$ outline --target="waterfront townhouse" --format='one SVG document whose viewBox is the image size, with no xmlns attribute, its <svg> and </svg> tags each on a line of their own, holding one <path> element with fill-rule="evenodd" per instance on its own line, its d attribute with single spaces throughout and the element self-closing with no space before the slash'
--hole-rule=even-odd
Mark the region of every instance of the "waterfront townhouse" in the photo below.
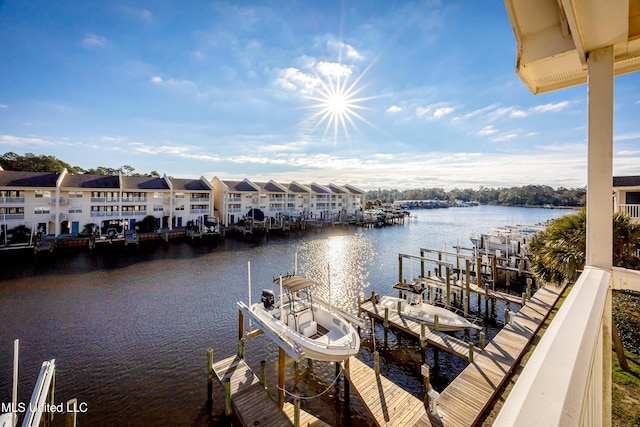
<svg viewBox="0 0 640 427">
<path fill-rule="evenodd" d="M 285 211 L 287 200 L 287 189 L 286 187 L 272 180 L 268 182 L 255 182 L 254 184 L 258 186 L 259 190 L 259 208 L 266 216 L 277 217 Z"/>
<path fill-rule="evenodd" d="M 214 189 L 214 206 L 218 213 L 220 221 L 223 226 L 227 226 L 236 223 L 248 213 L 251 209 L 259 209 L 259 205 L 260 187 L 247 179 L 239 181 L 231 180 L 222 180 L 215 176 L 212 181 Z"/>
<path fill-rule="evenodd" d="M 296 216 L 307 217 L 309 214 L 311 203 L 310 204 L 311 196 L 311 190 L 307 187 L 293 180 L 291 183 L 285 185 L 287 189 L 287 212 L 291 215 Z"/>
<path fill-rule="evenodd" d="M 55 228 L 55 207 L 66 204 L 66 199 L 61 199 L 56 187 L 61 174 L 34 172 L 5 171 L 0 167 L 0 245 L 6 245 L 13 236 L 8 236 L 8 231 L 22 226 L 28 229 L 27 242 L 17 241 L 12 243 L 30 243 L 30 238 L 38 229 L 45 234 L 51 229 Z M 21 240 L 17 235 L 16 240 Z"/>
<path fill-rule="evenodd" d="M 169 208 L 170 203 L 171 191 L 167 177 L 133 176 L 121 176 L 122 192 L 121 207 L 121 216 L 127 223 L 128 228 L 134 230 L 136 222 L 143 220 L 147 216 L 155 216 L 155 229 L 168 228 L 171 211 Z"/>
<path fill-rule="evenodd" d="M 627 214 L 636 222 L 640 222 L 640 176 L 629 176 L 625 177 L 613 177 L 614 203 L 614 211 L 617 212 L 619 211 Z"/>
<path fill-rule="evenodd" d="M 347 211 L 348 215 L 354 214 L 355 215 L 360 215 L 364 209 L 366 202 L 366 192 L 350 184 L 346 184 L 346 185 L 341 186 L 348 191 L 347 198 Z"/>
<path fill-rule="evenodd" d="M 310 189 L 310 212 L 309 217 L 315 219 L 321 219 L 330 220 L 332 217 L 332 213 L 330 210 L 330 199 L 331 191 L 329 188 L 314 182 L 305 186 Z"/>
<path fill-rule="evenodd" d="M 168 200 L 169 208 L 168 228 L 181 227 L 185 226 L 189 221 L 197 221 L 202 224 L 210 218 L 214 216 L 214 186 L 203 177 L 196 179 L 181 179 L 170 177 L 166 177 L 168 183 L 171 190 L 171 194 Z"/>
<path fill-rule="evenodd" d="M 85 227 L 91 224 L 99 227 L 112 221 L 118 221 L 121 216 L 121 204 L 122 194 L 119 176 L 112 176 L 85 174 L 70 174 L 65 170 L 60 174 L 61 178 L 57 190 L 68 202 L 60 206 L 56 206 L 56 214 L 59 220 L 55 222 L 55 229 L 47 231 L 56 235 L 70 233 L 75 234 L 85 231 Z"/>
</svg>

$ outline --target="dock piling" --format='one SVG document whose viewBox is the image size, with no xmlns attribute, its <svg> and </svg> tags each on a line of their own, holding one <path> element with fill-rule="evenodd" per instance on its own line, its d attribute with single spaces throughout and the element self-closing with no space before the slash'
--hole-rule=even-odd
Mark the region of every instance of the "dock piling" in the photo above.
<svg viewBox="0 0 640 427">
<path fill-rule="evenodd" d="M 214 375 L 213 366 L 213 349 L 208 349 L 207 352 L 207 402 L 211 404 L 213 397 L 212 395 L 213 391 L 213 379 Z"/>
<path fill-rule="evenodd" d="M 424 387 L 423 393 L 424 391 L 423 398 L 425 408 L 429 408 L 429 396 L 428 392 L 429 392 L 431 388 L 430 383 L 430 374 L 429 367 L 426 363 L 421 366 L 421 373 L 423 377 L 423 389 Z"/>
<path fill-rule="evenodd" d="M 67 411 L 65 417 L 65 427 L 76 427 L 77 417 L 77 413 L 78 407 L 77 398 L 74 398 L 67 401 L 66 406 Z"/>
<path fill-rule="evenodd" d="M 260 381 L 264 388 L 265 389 L 267 389 L 266 370 L 266 361 L 261 359 L 260 364 Z"/>
<path fill-rule="evenodd" d="M 469 363 L 473 363 L 474 358 L 474 354 L 473 352 L 474 346 L 472 342 L 469 342 L 469 350 L 468 359 Z"/>
<path fill-rule="evenodd" d="M 225 401 L 225 414 L 226 416 L 230 416 L 232 412 L 231 397 L 231 382 L 230 378 L 226 378 L 224 381 Z"/>
<path fill-rule="evenodd" d="M 486 335 L 484 331 L 481 331 L 480 334 L 479 338 L 480 348 L 482 350 L 484 350 L 486 342 Z"/>
</svg>

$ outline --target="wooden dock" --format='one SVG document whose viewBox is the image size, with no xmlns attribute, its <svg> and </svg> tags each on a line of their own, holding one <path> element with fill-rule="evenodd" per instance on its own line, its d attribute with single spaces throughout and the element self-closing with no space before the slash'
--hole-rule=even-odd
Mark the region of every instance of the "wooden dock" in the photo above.
<svg viewBox="0 0 640 427">
<path fill-rule="evenodd" d="M 422 400 L 417 398 L 383 376 L 375 373 L 373 369 L 352 356 L 349 360 L 349 368 L 345 370 L 345 374 L 356 393 L 366 407 L 377 426 L 428 426 L 432 425 Z"/>
<path fill-rule="evenodd" d="M 523 355 L 533 337 L 552 309 L 564 288 L 546 288 L 539 289 L 535 294 L 515 316 L 513 324 L 507 324 L 485 348 L 443 391 L 438 401 L 439 410 L 442 415 L 442 424 L 448 426 L 472 426 L 476 424 L 487 407 L 493 400 L 515 365 Z"/>
<path fill-rule="evenodd" d="M 273 401 L 259 380 L 242 358 L 234 355 L 213 364 L 214 373 L 218 380 L 224 385 L 226 379 L 230 379 L 231 399 L 232 409 L 243 426 L 254 426 L 257 421 L 261 427 L 294 426 L 294 405 L 285 402 L 283 410 Z M 330 427 L 328 424 L 300 409 L 300 426 Z"/>
<path fill-rule="evenodd" d="M 446 333 L 436 331 L 426 326 L 425 331 L 425 338 L 429 344 L 467 360 L 469 353 L 470 344 Z M 422 329 L 422 323 L 400 316 L 395 309 L 389 309 L 388 316 L 389 327 L 400 331 L 411 336 L 421 339 Z M 360 304 L 360 309 L 371 317 L 384 323 L 384 318 L 385 308 L 379 304 L 375 304 L 368 300 Z M 478 354 L 481 350 L 474 346 L 473 349 L 474 354 Z"/>
</svg>

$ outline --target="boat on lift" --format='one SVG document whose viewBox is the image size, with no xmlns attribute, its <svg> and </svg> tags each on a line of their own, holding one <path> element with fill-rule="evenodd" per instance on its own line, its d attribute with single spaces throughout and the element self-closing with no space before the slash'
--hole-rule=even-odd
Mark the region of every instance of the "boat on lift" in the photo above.
<svg viewBox="0 0 640 427">
<path fill-rule="evenodd" d="M 305 357 L 314 360 L 339 362 L 357 354 L 360 347 L 360 338 L 358 333 L 351 323 L 359 325 L 362 320 L 357 317 L 331 306 L 313 294 L 313 290 L 317 283 L 297 275 L 288 275 L 274 279 L 274 283 L 280 286 L 280 295 L 278 299 L 272 290 L 262 289 L 261 302 L 249 305 L 249 314 L 263 328 L 267 328 L 273 333 L 277 334 L 293 346 L 301 348 Z"/>
<path fill-rule="evenodd" d="M 412 291 L 407 289 L 404 293 L 404 298 L 377 295 L 375 302 L 383 307 L 387 307 L 391 310 L 396 310 L 400 303 L 402 316 L 414 320 L 425 323 L 426 325 L 439 331 L 452 332 L 467 329 L 483 330 L 481 327 L 471 322 L 464 317 L 453 312 L 445 308 L 436 306 L 423 301 L 423 293 L 419 290 Z M 436 328 L 436 316 L 438 324 Z"/>
</svg>

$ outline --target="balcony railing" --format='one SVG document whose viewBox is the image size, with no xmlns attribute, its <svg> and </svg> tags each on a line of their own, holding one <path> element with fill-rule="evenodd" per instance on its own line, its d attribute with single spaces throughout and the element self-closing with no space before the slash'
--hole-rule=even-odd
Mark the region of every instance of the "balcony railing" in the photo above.
<svg viewBox="0 0 640 427">
<path fill-rule="evenodd" d="M 1 221 L 14 220 L 23 220 L 26 218 L 25 217 L 24 213 L 17 213 L 15 214 L 0 214 L 0 219 Z"/>
<path fill-rule="evenodd" d="M 68 204 L 68 199 L 63 197 L 59 197 L 61 198 L 58 198 L 59 202 L 59 205 L 64 205 Z M 55 205 L 56 203 L 56 199 L 57 198 L 54 197 L 50 198 L 49 203 L 51 205 Z"/>
<path fill-rule="evenodd" d="M 210 199 L 207 197 L 191 197 L 190 200 L 190 202 L 195 203 L 208 203 Z"/>
<path fill-rule="evenodd" d="M 0 197 L 0 204 L 17 203 L 21 203 L 22 205 L 25 201 L 25 198 L 23 197 Z"/>
<path fill-rule="evenodd" d="M 190 213 L 195 214 L 207 214 L 210 212 L 209 209 L 190 209 Z"/>
<path fill-rule="evenodd" d="M 118 203 L 119 201 L 119 197 L 91 197 L 91 203 Z"/>
<path fill-rule="evenodd" d="M 621 204 L 620 203 L 619 208 L 621 212 L 625 213 L 633 219 L 637 221 L 640 221 L 640 204 Z"/>
<path fill-rule="evenodd" d="M 501 426 L 530 425 L 533 419 L 537 425 L 556 426 L 604 425 L 610 417 L 606 394 L 611 394 L 611 373 L 604 370 L 605 357 L 610 357 L 611 348 L 603 337 L 610 335 L 611 317 L 609 296 L 609 286 L 612 280 L 611 273 L 601 268 L 586 267 L 540 341 L 507 399 L 494 425 Z"/>
<path fill-rule="evenodd" d="M 122 200 L 124 202 L 139 202 L 146 203 L 147 201 L 147 197 L 123 197 Z"/>
</svg>

